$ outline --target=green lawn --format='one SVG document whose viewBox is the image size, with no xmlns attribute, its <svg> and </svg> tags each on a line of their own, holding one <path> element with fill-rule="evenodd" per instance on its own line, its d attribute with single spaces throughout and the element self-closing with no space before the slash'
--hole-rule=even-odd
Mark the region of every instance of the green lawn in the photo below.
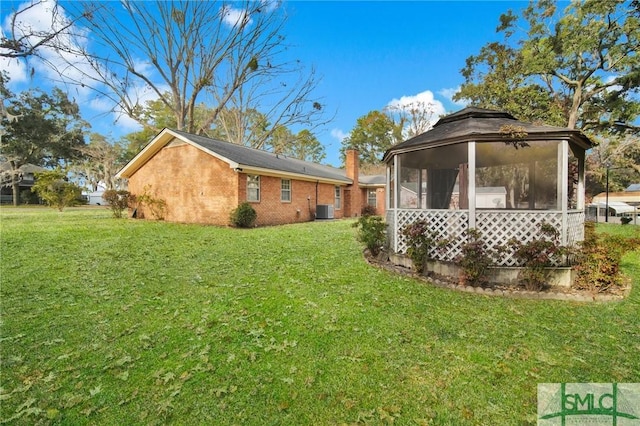
<svg viewBox="0 0 640 426">
<path fill-rule="evenodd" d="M 144 221 L 111 219 L 109 210 L 80 208 L 59 213 L 53 210 L 1 208 L 1 360 L 0 421 L 13 424 L 171 424 L 310 425 L 361 424 L 519 425 L 536 423 L 536 386 L 544 382 L 640 382 L 640 251 L 624 257 L 624 270 L 637 284 L 626 301 L 596 304 L 488 297 L 442 289 L 371 267 L 364 261 L 350 220 L 244 230 Z M 601 226 L 600 231 L 634 233 L 638 228 Z"/>
</svg>

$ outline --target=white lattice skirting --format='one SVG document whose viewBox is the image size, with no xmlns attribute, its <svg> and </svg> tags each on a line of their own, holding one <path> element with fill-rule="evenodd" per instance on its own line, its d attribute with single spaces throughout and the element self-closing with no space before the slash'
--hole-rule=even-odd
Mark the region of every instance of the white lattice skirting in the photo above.
<svg viewBox="0 0 640 426">
<path fill-rule="evenodd" d="M 450 243 L 445 250 L 432 249 L 429 254 L 432 259 L 442 261 L 454 261 L 462 252 L 462 246 L 466 241 L 466 232 L 469 228 L 469 211 L 396 209 L 387 211 L 386 216 L 388 227 L 388 236 L 391 247 L 395 253 L 405 254 L 407 249 L 407 242 L 400 232 L 405 226 L 420 220 L 426 220 L 429 227 L 438 239 L 448 239 Z M 530 242 L 540 235 L 540 224 L 545 223 L 552 225 L 563 235 L 563 213 L 556 211 L 493 211 L 476 211 L 476 229 L 480 231 L 483 240 L 492 248 L 503 245 L 513 238 L 524 243 Z M 584 238 L 584 211 L 572 211 L 567 214 L 565 234 L 567 245 L 571 246 Z M 517 262 L 510 255 L 506 255 L 497 261 L 497 266 L 517 266 Z M 563 262 L 558 262 L 558 267 Z"/>
</svg>

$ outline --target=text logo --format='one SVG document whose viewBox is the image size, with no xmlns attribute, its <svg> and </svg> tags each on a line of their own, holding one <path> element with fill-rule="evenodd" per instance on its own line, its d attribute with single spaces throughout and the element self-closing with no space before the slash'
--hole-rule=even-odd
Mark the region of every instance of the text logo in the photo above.
<svg viewBox="0 0 640 426">
<path fill-rule="evenodd" d="M 622 426 L 633 425 L 640 426 L 640 383 L 547 383 L 538 385 L 538 425 L 605 425 Z"/>
</svg>

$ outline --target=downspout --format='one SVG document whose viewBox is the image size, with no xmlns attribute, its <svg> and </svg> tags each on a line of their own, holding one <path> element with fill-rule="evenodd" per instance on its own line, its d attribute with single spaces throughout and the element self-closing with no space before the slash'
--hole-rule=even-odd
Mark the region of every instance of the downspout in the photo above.
<svg viewBox="0 0 640 426">
<path fill-rule="evenodd" d="M 315 211 L 317 215 L 318 196 L 318 192 L 319 180 L 316 181 L 315 194 L 315 204 L 316 208 Z"/>
</svg>

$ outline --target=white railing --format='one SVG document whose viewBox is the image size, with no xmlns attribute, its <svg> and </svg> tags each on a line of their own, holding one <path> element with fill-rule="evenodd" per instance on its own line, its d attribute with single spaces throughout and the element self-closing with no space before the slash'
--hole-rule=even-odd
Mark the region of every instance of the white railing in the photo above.
<svg viewBox="0 0 640 426">
<path fill-rule="evenodd" d="M 566 229 L 563 230 L 563 215 L 561 211 L 531 211 L 477 210 L 476 215 L 476 229 L 480 231 L 483 239 L 491 249 L 506 244 L 510 239 L 514 238 L 523 243 L 528 243 L 540 235 L 540 225 L 544 222 L 555 227 L 561 235 L 565 235 L 566 245 L 571 246 L 584 239 L 584 212 L 579 210 L 567 212 Z M 420 220 L 425 220 L 437 239 L 448 239 L 451 243 L 444 249 L 431 248 L 430 255 L 433 259 L 441 261 L 454 261 L 462 252 L 462 246 L 466 241 L 466 232 L 469 228 L 469 212 L 465 210 L 429 210 L 407 209 L 389 209 L 386 214 L 386 219 L 388 226 L 388 235 L 390 246 L 395 253 L 405 254 L 407 249 L 406 239 L 401 232 L 405 226 Z M 517 261 L 507 254 L 496 263 L 500 266 L 516 266 Z"/>
</svg>

